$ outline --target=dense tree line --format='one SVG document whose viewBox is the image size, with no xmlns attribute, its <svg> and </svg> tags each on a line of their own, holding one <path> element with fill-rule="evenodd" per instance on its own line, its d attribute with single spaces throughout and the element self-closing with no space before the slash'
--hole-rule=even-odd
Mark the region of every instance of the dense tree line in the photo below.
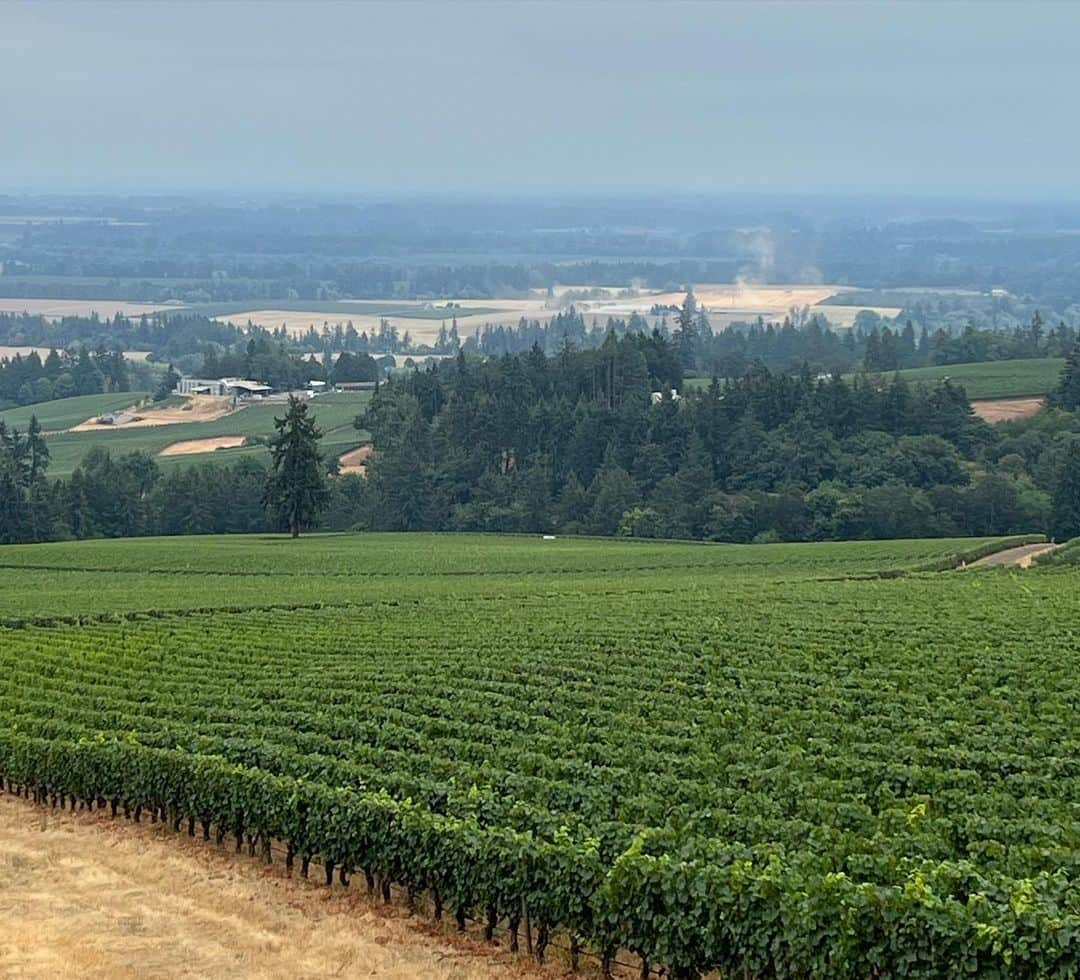
<svg viewBox="0 0 1080 980">
<path fill-rule="evenodd" d="M 923 388 L 895 379 L 816 377 L 807 369 L 793 376 L 758 366 L 742 377 L 674 398 L 682 369 L 676 344 L 658 334 L 609 337 L 600 348 L 545 357 L 540 349 L 481 362 L 460 357 L 383 386 L 360 423 L 372 433 L 375 453 L 360 501 L 363 526 L 384 529 L 443 529 L 640 535 L 741 541 L 991 534 L 1044 530 L 1060 534 L 1080 534 L 1080 529 L 1054 523 L 1061 499 L 1080 488 L 1061 484 L 1064 462 L 1080 428 L 1071 412 L 1049 412 L 1031 424 L 991 427 L 973 416 L 963 389 L 948 383 Z"/>
<path fill-rule="evenodd" d="M 280 481 L 271 484 L 269 467 L 257 459 L 243 458 L 227 464 L 211 462 L 163 470 L 151 456 L 140 452 L 115 457 L 102 447 L 92 449 L 68 479 L 48 479 L 48 450 L 35 420 L 25 434 L 0 425 L 0 543 L 108 537 L 191 534 L 244 533 L 289 529 L 293 516 L 280 506 L 287 497 Z M 330 480 L 325 498 L 307 470 L 304 486 L 312 490 L 319 507 L 302 512 L 296 526 L 346 529 L 356 521 L 360 477 L 352 475 Z M 315 518 L 318 510 L 324 508 L 321 523 Z"/>
<path fill-rule="evenodd" d="M 15 405 L 27 405 L 68 397 L 130 390 L 128 364 L 119 350 L 89 351 L 84 347 L 70 352 L 62 352 L 52 349 L 43 361 L 35 350 L 25 356 L 18 354 L 11 358 L 0 358 L 0 408 Z"/>
<path fill-rule="evenodd" d="M 303 481 L 297 481 L 307 526 L 611 534 L 737 541 L 879 538 L 1042 531 L 1064 537 L 1080 535 L 1080 351 L 1073 350 L 1051 407 L 1030 420 L 991 427 L 974 417 L 962 389 L 951 384 L 912 387 L 899 379 L 816 377 L 806 370 L 790 376 L 759 367 L 740 378 L 675 397 L 683 369 L 675 345 L 658 333 L 611 336 L 598 348 L 579 351 L 568 345 L 553 359 L 538 349 L 481 361 L 464 355 L 382 385 L 359 424 L 371 431 L 376 451 L 366 477 L 331 478 L 324 495 L 307 453 Z M 280 490 L 268 495 L 268 470 L 256 459 L 164 469 L 141 452 L 117 458 L 96 447 L 68 479 L 48 480 L 48 448 L 35 420 L 26 434 L 0 426 L 0 541 L 135 535 L 266 531 L 291 524 Z"/>
</svg>

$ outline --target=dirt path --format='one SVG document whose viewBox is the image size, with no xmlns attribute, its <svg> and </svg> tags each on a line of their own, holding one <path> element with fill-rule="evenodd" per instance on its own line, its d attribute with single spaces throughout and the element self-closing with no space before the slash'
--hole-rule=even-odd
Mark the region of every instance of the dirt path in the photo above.
<svg viewBox="0 0 1080 980">
<path fill-rule="evenodd" d="M 1060 547 L 1058 544 L 1044 543 L 1038 543 L 1008 549 L 994 553 L 969 564 L 966 568 L 976 568 L 1011 565 L 1015 565 L 1021 568 L 1028 568 L 1035 557 Z"/>
<path fill-rule="evenodd" d="M 557 976 L 478 939 L 444 934 L 422 917 L 408 918 L 401 909 L 370 904 L 360 889 L 287 879 L 281 870 L 166 830 L 159 825 L 110 820 L 107 815 L 54 811 L 2 794 L 0 802 L 0 977 L 27 980 L 61 977 L 94 978 L 266 978 L 367 977 L 448 980 L 494 980 Z"/>
<path fill-rule="evenodd" d="M 105 426 L 99 424 L 95 416 L 73 427 L 68 431 L 114 431 L 155 426 L 213 421 L 243 409 L 243 405 L 235 409 L 230 398 L 220 396 L 202 395 L 189 396 L 183 405 L 166 408 L 156 408 L 149 406 L 138 411 L 138 419 L 121 425 Z"/>
</svg>

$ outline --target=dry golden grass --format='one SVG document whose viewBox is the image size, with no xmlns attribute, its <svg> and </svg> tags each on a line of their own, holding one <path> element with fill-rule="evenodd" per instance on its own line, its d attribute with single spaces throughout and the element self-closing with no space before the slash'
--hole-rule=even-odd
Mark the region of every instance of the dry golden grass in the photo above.
<svg viewBox="0 0 1080 980">
<path fill-rule="evenodd" d="M 1038 397 L 1002 399 L 980 401 L 972 401 L 971 406 L 975 415 L 990 423 L 1015 420 L 1029 417 L 1036 414 L 1044 405 L 1045 399 Z"/>
<path fill-rule="evenodd" d="M 59 319 L 65 316 L 88 316 L 95 311 L 102 319 L 111 318 L 118 312 L 123 316 L 138 316 L 174 307 L 160 304 L 149 304 L 116 300 L 83 300 L 61 299 L 19 298 L 0 298 L 0 312 L 20 314 L 24 312 L 45 317 L 49 319 Z"/>
<path fill-rule="evenodd" d="M 246 436 L 223 436 L 217 437 L 182 441 L 171 444 L 160 451 L 158 455 L 163 457 L 196 454 L 208 452 L 223 448 L 231 448 L 243 446 L 246 440 Z"/>
<path fill-rule="evenodd" d="M 32 346 L 14 346 L 0 345 L 0 358 L 12 358 L 17 355 L 25 357 L 36 351 L 41 359 L 46 358 L 50 352 L 50 347 Z M 124 357 L 129 360 L 136 361 L 147 361 L 150 351 L 123 351 Z"/>
<path fill-rule="evenodd" d="M 369 444 L 343 454 L 339 458 L 339 473 L 344 474 L 356 474 L 363 475 L 366 471 L 366 463 L 372 453 L 373 449 Z"/>
<path fill-rule="evenodd" d="M 823 304 L 823 300 L 839 293 L 851 291 L 851 287 L 825 285 L 728 283 L 695 285 L 695 296 L 708 315 L 713 329 L 721 329 L 733 322 L 751 320 L 760 315 L 768 321 L 781 321 L 791 308 L 809 306 L 818 310 L 835 325 L 850 326 L 861 307 Z M 312 328 L 344 326 L 351 322 L 358 332 L 377 333 L 382 319 L 388 319 L 402 335 L 407 330 L 415 342 L 425 344 L 433 343 L 441 328 L 450 325 L 449 320 L 385 316 L 378 314 L 331 314 L 263 309 L 251 310 L 218 318 L 240 325 L 250 322 L 267 329 L 285 328 L 293 336 L 305 333 Z M 559 310 L 558 301 L 550 304 L 544 291 L 533 291 L 528 297 L 516 299 L 460 299 L 461 306 L 483 308 L 492 312 L 457 318 L 459 334 L 464 338 L 485 324 L 515 326 L 521 318 L 547 320 Z M 610 317 L 626 317 L 633 313 L 645 316 L 653 325 L 659 319 L 648 314 L 654 305 L 677 306 L 682 304 L 685 294 L 681 292 L 666 293 L 643 291 L 634 297 L 619 296 L 620 288 L 609 287 L 605 297 L 580 301 L 575 304 L 590 326 L 595 318 L 601 325 Z M 884 316 L 895 316 L 900 310 L 875 306 L 875 311 Z M 554 291 L 557 298 L 573 287 L 559 287 Z M 415 302 L 401 301 L 399 309 L 420 305 Z"/>
<path fill-rule="evenodd" d="M 6 795 L 0 804 L 0 976 L 22 980 L 146 978 L 265 978 L 285 980 L 332 977 L 380 977 L 389 980 L 502 980 L 521 976 L 551 977 L 559 974 L 538 968 L 496 946 L 442 932 L 419 917 L 410 918 L 399 908 L 373 905 L 354 888 L 327 887 L 285 877 L 282 870 L 170 832 L 157 825 L 110 821 L 106 815 L 52 811 Z"/>
</svg>

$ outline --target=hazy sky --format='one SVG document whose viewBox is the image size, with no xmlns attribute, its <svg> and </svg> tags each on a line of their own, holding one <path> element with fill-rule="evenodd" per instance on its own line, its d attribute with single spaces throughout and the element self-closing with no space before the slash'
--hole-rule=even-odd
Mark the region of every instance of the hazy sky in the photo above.
<svg viewBox="0 0 1080 980">
<path fill-rule="evenodd" d="M 353 3 L 287 2 L 0 2 L 0 191 L 32 189 L 414 190 L 641 190 L 956 193 L 1015 197 L 1080 196 L 1080 57 L 1080 3 L 804 3 L 443 2 Z"/>
</svg>

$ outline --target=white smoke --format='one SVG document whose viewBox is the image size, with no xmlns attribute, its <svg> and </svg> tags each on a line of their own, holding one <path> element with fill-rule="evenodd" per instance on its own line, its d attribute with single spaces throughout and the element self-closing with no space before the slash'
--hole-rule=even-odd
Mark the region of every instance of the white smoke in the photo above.
<svg viewBox="0 0 1080 980">
<path fill-rule="evenodd" d="M 775 265 L 775 248 L 771 230 L 766 225 L 741 230 L 743 247 L 753 261 L 739 268 L 736 278 L 736 283 L 740 288 L 770 283 Z"/>
</svg>

